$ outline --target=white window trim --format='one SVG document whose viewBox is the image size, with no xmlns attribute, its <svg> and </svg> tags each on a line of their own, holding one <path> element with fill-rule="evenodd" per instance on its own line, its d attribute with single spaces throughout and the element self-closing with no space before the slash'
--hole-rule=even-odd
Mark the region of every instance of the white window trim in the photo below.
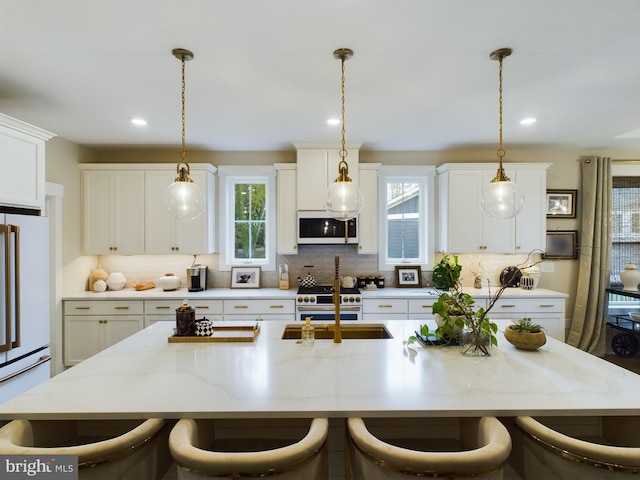
<svg viewBox="0 0 640 480">
<path fill-rule="evenodd" d="M 435 166 L 381 166 L 378 172 L 379 184 L 378 226 L 379 232 L 379 250 L 378 259 L 380 271 L 393 271 L 397 265 L 402 265 L 402 263 L 387 263 L 386 255 L 387 250 L 386 213 L 386 185 L 389 180 L 408 182 L 420 182 L 424 191 L 421 196 L 421 213 L 423 224 L 420 234 L 420 242 L 425 246 L 422 252 L 422 257 L 416 262 L 423 270 L 433 263 L 435 255 L 435 223 L 436 219 L 435 212 L 435 177 L 436 171 Z"/>
<path fill-rule="evenodd" d="M 245 265 L 260 266 L 262 271 L 275 271 L 276 253 L 276 170 L 274 166 L 219 166 L 218 171 L 220 182 L 219 194 L 220 216 L 219 240 L 220 244 L 219 271 L 230 271 L 232 266 L 240 266 Z M 244 183 L 263 182 L 267 183 L 267 195 L 266 202 L 267 210 L 266 215 L 267 235 L 265 239 L 266 259 L 255 259 L 230 263 L 233 256 L 233 241 L 226 235 L 231 235 L 233 231 L 233 216 L 230 206 L 233 202 L 233 189 L 228 188 L 239 181 Z"/>
</svg>

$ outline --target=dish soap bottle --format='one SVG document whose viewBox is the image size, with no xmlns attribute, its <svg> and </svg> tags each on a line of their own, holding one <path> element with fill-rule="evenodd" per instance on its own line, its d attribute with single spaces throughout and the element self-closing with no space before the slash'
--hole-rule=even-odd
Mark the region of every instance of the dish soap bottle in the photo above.
<svg viewBox="0 0 640 480">
<path fill-rule="evenodd" d="M 307 316 L 305 324 L 301 329 L 301 343 L 306 346 L 313 346 L 315 341 L 315 335 L 314 328 L 311 324 L 311 317 Z"/>
</svg>

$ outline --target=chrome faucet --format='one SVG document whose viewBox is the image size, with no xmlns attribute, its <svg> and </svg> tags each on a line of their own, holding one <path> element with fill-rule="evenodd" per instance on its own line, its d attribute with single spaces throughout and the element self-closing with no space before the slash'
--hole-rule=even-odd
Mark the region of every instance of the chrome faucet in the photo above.
<svg viewBox="0 0 640 480">
<path fill-rule="evenodd" d="M 339 256 L 334 256 L 335 272 L 333 300 L 335 311 L 335 315 L 334 337 L 333 339 L 334 343 L 341 343 L 342 339 L 341 329 L 340 322 L 340 286 L 339 263 Z"/>
</svg>

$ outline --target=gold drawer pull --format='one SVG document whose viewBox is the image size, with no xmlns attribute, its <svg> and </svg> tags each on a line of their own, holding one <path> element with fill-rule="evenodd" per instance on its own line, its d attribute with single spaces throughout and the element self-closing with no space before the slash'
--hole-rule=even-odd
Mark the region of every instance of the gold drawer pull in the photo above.
<svg viewBox="0 0 640 480">
<path fill-rule="evenodd" d="M 431 308 L 434 306 L 432 305 L 422 305 L 422 308 Z"/>
<path fill-rule="evenodd" d="M 270 305 L 270 308 L 284 308 L 284 306 L 282 305 Z"/>
<path fill-rule="evenodd" d="M 506 305 L 501 305 L 501 308 L 513 308 L 517 306 L 514 304 L 504 304 Z"/>
<path fill-rule="evenodd" d="M 246 305 L 235 305 L 234 308 L 237 309 L 245 309 L 249 307 Z"/>
<path fill-rule="evenodd" d="M 380 304 L 379 303 L 378 308 L 390 308 L 393 306 L 389 304 Z"/>
<path fill-rule="evenodd" d="M 129 309 L 129 306 L 116 306 L 115 309 L 118 310 L 125 310 Z"/>
<path fill-rule="evenodd" d="M 75 309 L 78 310 L 90 310 L 91 307 L 87 306 L 76 306 Z"/>
<path fill-rule="evenodd" d="M 196 305 L 195 309 L 208 309 L 209 307 L 210 306 L 204 305 Z"/>
<path fill-rule="evenodd" d="M 157 306 L 154 308 L 159 309 L 168 309 L 171 307 L 169 306 Z"/>
<path fill-rule="evenodd" d="M 541 304 L 540 307 L 547 308 L 551 307 L 555 307 L 555 304 Z"/>
</svg>

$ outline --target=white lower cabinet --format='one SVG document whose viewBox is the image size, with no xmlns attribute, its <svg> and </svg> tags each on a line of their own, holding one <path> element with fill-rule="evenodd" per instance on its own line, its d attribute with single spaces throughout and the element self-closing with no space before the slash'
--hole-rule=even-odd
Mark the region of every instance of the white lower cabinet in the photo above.
<svg viewBox="0 0 640 480">
<path fill-rule="evenodd" d="M 144 300 L 144 326 L 146 327 L 158 321 L 171 321 L 175 323 L 176 317 L 176 309 L 184 303 L 184 300 L 170 299 L 165 300 Z M 196 309 L 196 319 L 206 318 L 207 320 L 218 321 L 223 319 L 223 300 L 188 300 L 189 305 Z"/>
<path fill-rule="evenodd" d="M 539 324 L 544 328 L 545 333 L 549 336 L 561 341 L 565 341 L 565 297 L 557 297 L 513 298 L 502 296 L 490 311 L 488 315 L 491 319 L 508 319 L 514 322 L 524 317 L 531 318 L 532 323 Z"/>
<path fill-rule="evenodd" d="M 283 299 L 273 300 L 263 299 L 257 300 L 255 299 L 231 300 L 224 299 L 224 321 L 241 321 L 282 320 L 291 322 L 295 321 L 295 299 Z"/>
<path fill-rule="evenodd" d="M 363 320 L 369 322 L 387 320 L 406 320 L 408 317 L 408 300 L 405 298 L 377 298 L 375 299 L 363 299 Z"/>
<path fill-rule="evenodd" d="M 433 304 L 437 301 L 437 298 L 428 298 L 424 299 L 409 299 L 409 314 L 408 316 L 409 320 L 433 320 L 434 316 L 432 312 L 432 308 Z"/>
<path fill-rule="evenodd" d="M 72 366 L 124 339 L 142 329 L 144 321 L 142 301 L 90 301 L 64 301 L 64 366 Z"/>
</svg>

